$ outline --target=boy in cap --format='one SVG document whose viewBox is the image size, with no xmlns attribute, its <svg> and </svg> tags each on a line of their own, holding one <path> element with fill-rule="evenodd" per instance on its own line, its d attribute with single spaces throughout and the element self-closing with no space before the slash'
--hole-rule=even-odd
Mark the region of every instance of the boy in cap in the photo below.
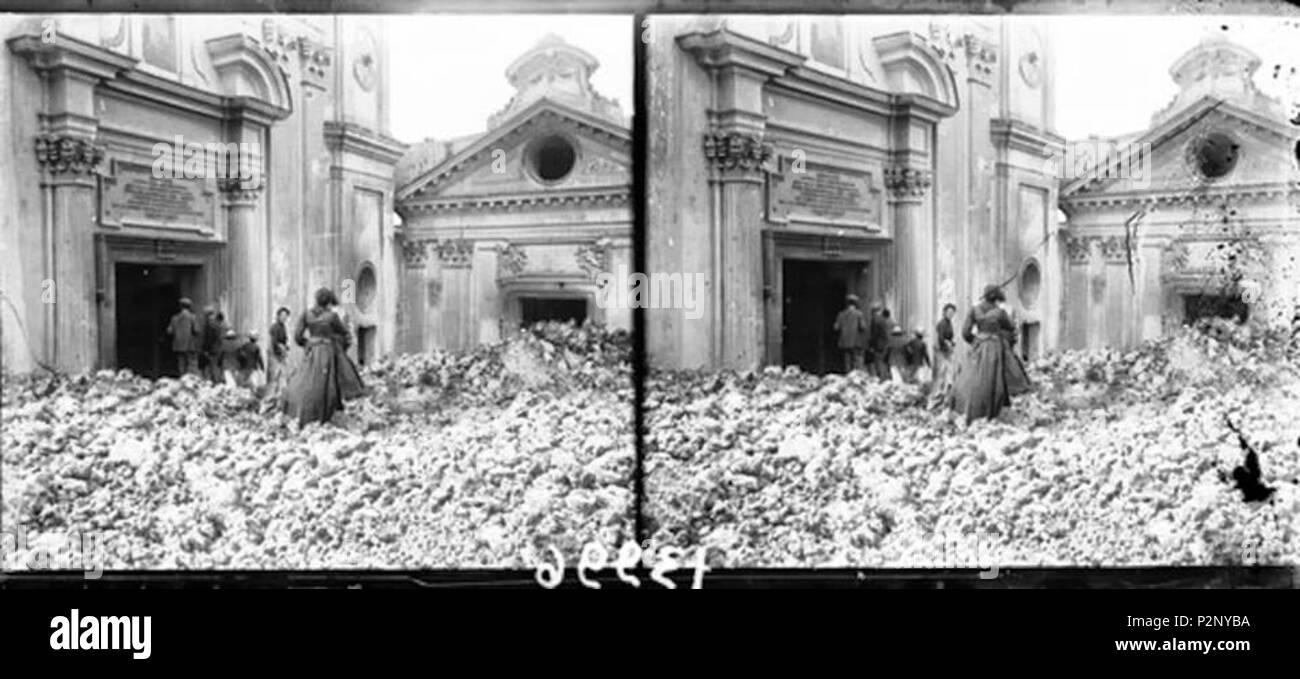
<svg viewBox="0 0 1300 679">
<path fill-rule="evenodd" d="M 264 371 L 264 365 L 262 355 L 258 341 L 258 331 L 250 330 L 242 344 L 237 351 L 237 356 L 239 368 L 238 383 L 242 386 L 254 386 L 251 380 L 254 373 Z"/>
<path fill-rule="evenodd" d="M 913 336 L 904 346 L 902 351 L 903 357 L 903 380 L 908 383 L 915 383 L 917 379 L 917 374 L 922 367 L 931 367 L 928 350 L 924 338 L 924 329 L 918 326 L 913 331 Z"/>
<path fill-rule="evenodd" d="M 844 372 L 848 373 L 855 370 L 860 370 L 863 366 L 863 352 L 866 342 L 867 323 L 865 317 L 858 308 L 858 296 L 849 293 L 846 297 L 846 307 L 837 315 L 833 328 L 838 334 L 838 347 L 843 358 Z"/>
</svg>

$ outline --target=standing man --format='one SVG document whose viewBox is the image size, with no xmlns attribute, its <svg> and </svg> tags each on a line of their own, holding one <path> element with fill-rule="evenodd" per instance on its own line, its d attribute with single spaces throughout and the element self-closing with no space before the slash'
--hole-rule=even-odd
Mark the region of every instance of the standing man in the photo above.
<svg viewBox="0 0 1300 679">
<path fill-rule="evenodd" d="M 275 320 L 269 329 L 270 350 L 267 380 L 269 389 L 272 394 L 278 396 L 285 384 L 287 376 L 287 363 L 289 347 L 287 332 L 287 323 L 291 315 L 290 309 L 281 307 L 277 310 Z"/>
<path fill-rule="evenodd" d="M 890 311 L 886 308 L 880 308 L 879 313 L 872 316 L 870 334 L 871 352 L 873 356 L 871 371 L 877 378 L 886 381 L 892 378 L 889 363 L 889 355 L 893 326 L 890 316 Z"/>
<path fill-rule="evenodd" d="M 849 293 L 846 297 L 846 307 L 838 314 L 834 323 L 833 329 L 838 332 L 838 346 L 843 357 L 844 370 L 846 374 L 863 368 L 863 351 L 865 344 L 867 325 L 865 317 L 858 308 L 858 296 Z"/>
<path fill-rule="evenodd" d="M 943 318 L 936 324 L 936 335 L 934 381 L 933 390 L 931 396 L 931 406 L 936 405 L 945 397 L 951 385 L 954 364 L 955 336 L 952 320 L 957 310 L 955 305 L 947 302 L 942 309 Z"/>
<path fill-rule="evenodd" d="M 179 301 L 180 310 L 171 318 L 166 331 L 172 338 L 172 349 L 177 360 L 178 376 L 189 374 L 198 374 L 198 354 L 201 337 L 201 327 L 198 319 L 192 311 L 192 303 L 190 299 L 182 297 Z"/>
</svg>

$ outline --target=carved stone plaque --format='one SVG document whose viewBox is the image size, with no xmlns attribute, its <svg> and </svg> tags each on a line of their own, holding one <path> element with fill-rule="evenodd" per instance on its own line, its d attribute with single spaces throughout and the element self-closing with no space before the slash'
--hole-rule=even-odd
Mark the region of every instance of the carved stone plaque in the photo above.
<svg viewBox="0 0 1300 679">
<path fill-rule="evenodd" d="M 769 175 L 769 196 L 768 215 L 770 220 L 780 222 L 796 221 L 873 229 L 879 229 L 883 204 L 883 191 L 873 184 L 871 174 L 809 163 L 801 164 L 794 159 L 781 158 L 781 172 Z"/>
<path fill-rule="evenodd" d="M 101 224 L 120 226 L 127 225 L 211 232 L 216 228 L 216 198 L 207 181 L 200 179 L 176 179 L 154 176 L 151 166 L 117 161 L 113 165 L 112 177 L 104 177 L 101 204 Z"/>
</svg>

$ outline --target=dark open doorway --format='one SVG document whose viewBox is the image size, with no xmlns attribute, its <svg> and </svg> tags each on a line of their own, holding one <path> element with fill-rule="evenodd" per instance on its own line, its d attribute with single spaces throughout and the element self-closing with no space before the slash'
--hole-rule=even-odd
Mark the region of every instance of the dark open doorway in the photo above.
<svg viewBox="0 0 1300 679">
<path fill-rule="evenodd" d="M 1203 318 L 1214 318 L 1239 319 L 1244 322 L 1249 319 L 1249 307 L 1238 295 L 1189 294 L 1184 296 L 1184 317 L 1186 323 L 1191 324 Z"/>
<path fill-rule="evenodd" d="M 525 327 L 539 322 L 550 321 L 571 321 L 580 326 L 587 318 L 587 300 L 582 298 L 542 297 L 521 297 L 520 301 L 521 307 L 521 322 Z"/>
<path fill-rule="evenodd" d="M 203 301 L 193 298 L 199 288 L 201 266 L 186 266 L 118 263 L 115 269 L 114 307 L 116 318 L 116 367 L 129 369 L 143 377 L 177 376 L 176 362 L 166 330 L 170 317 L 179 310 L 178 301 L 181 297 L 191 297 L 197 313 Z"/>
<path fill-rule="evenodd" d="M 784 365 L 795 365 L 808 372 L 819 374 L 842 371 L 843 365 L 833 327 L 836 316 L 845 306 L 846 295 L 852 293 L 860 296 L 859 309 L 867 313 L 866 271 L 864 262 L 825 261 L 784 259 L 782 265 L 783 304 L 782 311 L 782 357 Z"/>
</svg>

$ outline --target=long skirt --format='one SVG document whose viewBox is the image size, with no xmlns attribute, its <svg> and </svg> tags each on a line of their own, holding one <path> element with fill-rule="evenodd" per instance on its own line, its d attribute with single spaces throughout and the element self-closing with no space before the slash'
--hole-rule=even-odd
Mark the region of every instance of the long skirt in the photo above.
<svg viewBox="0 0 1300 679">
<path fill-rule="evenodd" d="M 965 417 L 967 422 L 980 418 L 996 418 L 1003 408 L 1011 405 L 1011 397 L 1031 391 L 1031 385 L 1022 361 L 1016 354 L 1007 340 L 999 336 L 980 336 L 964 361 L 959 361 L 956 366 L 949 398 L 950 407 Z"/>
<path fill-rule="evenodd" d="M 333 415 L 344 408 L 344 400 L 360 396 L 363 392 L 363 385 L 356 367 L 342 348 L 332 341 L 312 341 L 307 345 L 305 357 L 288 378 L 288 385 L 284 393 L 283 407 L 284 412 L 297 419 L 301 426 L 311 422 L 328 422 Z"/>
</svg>

